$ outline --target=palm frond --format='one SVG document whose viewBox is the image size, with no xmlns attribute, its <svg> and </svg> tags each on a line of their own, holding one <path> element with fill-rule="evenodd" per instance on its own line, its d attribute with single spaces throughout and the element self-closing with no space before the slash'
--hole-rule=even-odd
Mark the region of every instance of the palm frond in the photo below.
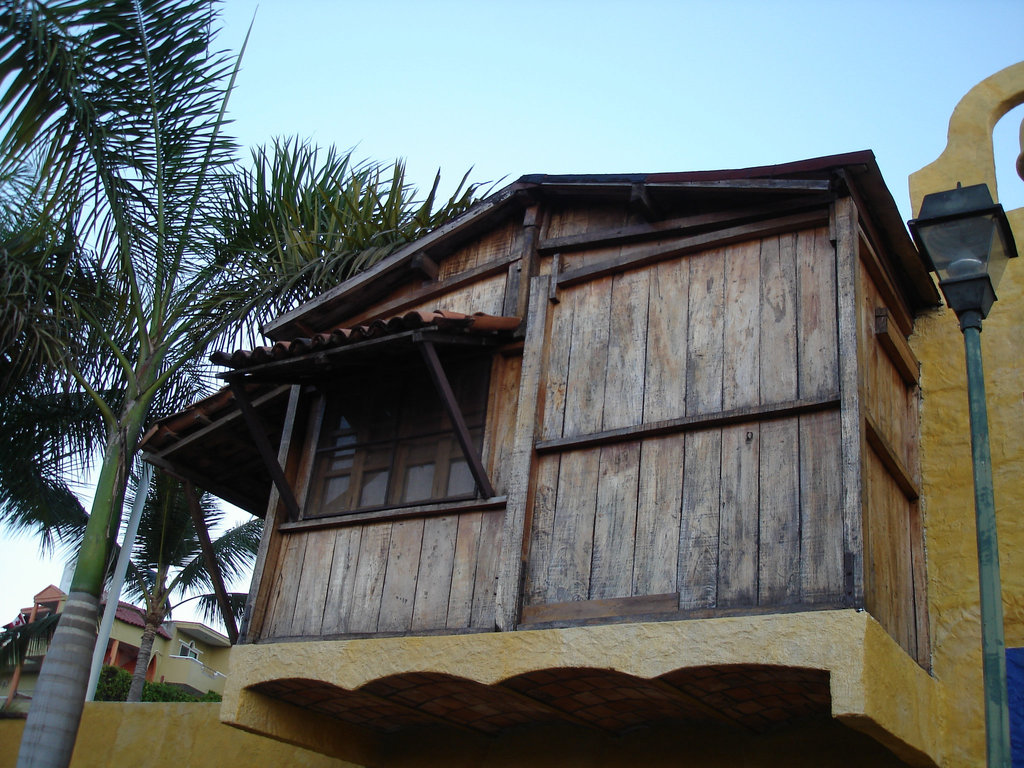
<svg viewBox="0 0 1024 768">
<path fill-rule="evenodd" d="M 34 641 L 47 643 L 52 636 L 59 619 L 59 614 L 51 614 L 38 620 L 18 626 L 4 629 L 0 634 L 0 668 L 9 669 L 23 663 L 28 655 Z"/>
</svg>

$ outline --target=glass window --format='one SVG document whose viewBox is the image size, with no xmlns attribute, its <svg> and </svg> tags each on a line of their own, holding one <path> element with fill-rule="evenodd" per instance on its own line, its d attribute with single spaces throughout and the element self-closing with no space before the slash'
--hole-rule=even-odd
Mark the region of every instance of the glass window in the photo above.
<svg viewBox="0 0 1024 768">
<path fill-rule="evenodd" d="M 327 392 L 305 515 L 309 517 L 474 497 L 478 490 L 455 433 L 454 428 L 424 364 L 407 368 L 349 376 Z M 447 362 L 443 365 L 477 452 L 482 444 L 490 363 L 489 358 Z"/>
</svg>

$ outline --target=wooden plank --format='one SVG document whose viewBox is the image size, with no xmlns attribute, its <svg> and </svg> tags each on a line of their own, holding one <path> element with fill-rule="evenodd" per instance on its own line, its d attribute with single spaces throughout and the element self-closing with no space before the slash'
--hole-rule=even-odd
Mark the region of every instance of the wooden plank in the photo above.
<svg viewBox="0 0 1024 768">
<path fill-rule="evenodd" d="M 722 430 L 722 445 L 719 549 L 718 605 L 724 607 L 757 605 L 757 589 L 759 541 L 758 499 L 760 428 L 757 424 L 730 426 Z"/>
<path fill-rule="evenodd" d="M 508 356 L 499 354 L 494 357 L 488 402 L 483 454 L 486 468 L 496 493 L 500 495 L 506 493 L 508 478 L 508 460 L 511 455 L 514 444 L 522 359 L 521 355 Z"/>
<path fill-rule="evenodd" d="M 797 239 L 798 313 L 798 351 L 799 369 L 798 376 L 800 397 L 811 397 L 834 391 L 838 388 L 836 261 L 835 252 L 825 229 L 799 232 Z"/>
<path fill-rule="evenodd" d="M 686 368 L 689 310 L 689 263 L 681 259 L 659 263 L 652 268 L 648 302 L 648 323 L 645 368 L 643 423 L 647 423 L 684 416 L 686 397 Z"/>
<path fill-rule="evenodd" d="M 524 550 L 531 542 L 527 518 L 533 503 L 532 467 L 534 460 L 534 443 L 539 431 L 547 421 L 545 404 L 540 392 L 546 381 L 544 368 L 546 339 L 549 327 L 547 292 L 548 277 L 539 277 L 531 280 L 529 321 L 527 325 L 518 395 L 512 448 L 508 458 L 507 499 L 502 531 L 495 597 L 495 620 L 499 630 L 508 631 L 516 626 L 521 598 Z M 557 456 L 554 461 L 557 471 Z"/>
<path fill-rule="evenodd" d="M 504 523 L 503 516 L 495 511 L 483 514 L 480 530 L 480 542 L 473 595 L 472 616 L 470 626 L 491 631 L 497 629 L 496 616 L 496 592 L 498 581 L 499 558 L 502 551 L 502 539 Z"/>
<path fill-rule="evenodd" d="M 725 281 L 724 342 L 722 408 L 729 409 L 759 404 L 761 303 L 760 242 L 754 241 L 732 247 L 725 252 Z"/>
<path fill-rule="evenodd" d="M 532 502 L 528 559 L 526 563 L 526 579 L 524 589 L 524 606 L 548 601 L 549 579 L 549 570 L 554 557 L 554 538 L 561 455 L 553 454 L 538 458 L 535 475 L 533 481 L 534 491 Z"/>
<path fill-rule="evenodd" d="M 819 399 L 802 400 L 742 408 L 674 419 L 573 437 L 541 441 L 536 444 L 537 453 L 549 453 L 555 451 L 579 450 L 613 443 L 695 431 L 739 423 L 753 422 L 792 416 L 836 407 L 839 403 L 838 394 L 832 394 Z"/>
<path fill-rule="evenodd" d="M 348 631 L 355 633 L 372 633 L 377 631 L 381 606 L 381 602 L 393 526 L 395 524 L 388 522 L 368 525 L 362 528 L 360 545 L 350 609 L 347 618 Z"/>
<path fill-rule="evenodd" d="M 862 462 L 866 450 L 863 437 L 860 370 L 862 364 L 858 351 L 857 309 L 860 305 L 859 293 L 857 239 L 856 232 L 857 212 L 851 198 L 842 198 L 835 202 L 836 272 L 838 328 L 839 384 L 841 399 L 842 520 L 847 596 L 853 606 L 863 605 L 862 490 Z"/>
<path fill-rule="evenodd" d="M 599 472 L 600 448 L 587 451 L 572 452 L 561 457 L 554 524 L 551 536 L 551 553 L 547 571 L 546 602 L 562 602 L 572 600 L 584 600 L 588 599 L 597 497 L 596 478 Z"/>
<path fill-rule="evenodd" d="M 798 602 L 800 597 L 800 569 L 793 566 L 800 561 L 799 428 L 797 418 L 764 422 L 760 426 L 760 441 L 758 601 L 758 605 L 785 605 Z"/>
<path fill-rule="evenodd" d="M 794 400 L 798 398 L 797 375 L 797 307 L 796 234 L 784 234 L 761 241 L 760 265 L 761 276 L 760 371 L 760 403 L 772 403 Z"/>
<path fill-rule="evenodd" d="M 806 604 L 835 604 L 836 598 L 844 594 L 844 569 L 843 512 L 841 505 L 843 482 L 841 455 L 841 415 L 833 411 L 806 415 L 799 417 L 801 546 L 800 565 L 800 589 L 802 601 Z"/>
<path fill-rule="evenodd" d="M 294 629 L 295 605 L 302 568 L 307 538 L 307 534 L 290 534 L 284 548 L 283 557 L 277 572 L 272 603 L 268 618 L 270 626 L 268 637 L 285 637 L 295 634 Z"/>
<path fill-rule="evenodd" d="M 687 366 L 686 401 L 687 415 L 704 414 L 721 411 L 723 407 L 722 398 L 724 346 L 724 301 L 725 261 L 723 250 L 712 250 L 690 257 L 688 336 L 687 340 L 688 360 Z"/>
<path fill-rule="evenodd" d="M 415 585 L 415 599 L 411 627 L 413 631 L 446 627 L 448 606 L 450 598 L 459 520 L 457 516 L 444 516 L 426 519 L 423 524 L 422 544 L 418 572 Z"/>
<path fill-rule="evenodd" d="M 924 548 L 924 535 L 921 511 L 919 503 L 913 503 L 910 508 L 911 563 L 914 604 L 914 615 L 917 641 L 914 655 L 920 665 L 927 669 L 931 669 L 931 649 L 927 594 L 927 572 Z"/>
<path fill-rule="evenodd" d="M 348 620 L 355 594 L 357 566 L 359 557 L 362 529 L 358 527 L 338 528 L 334 533 L 334 548 L 330 571 L 330 577 L 321 632 L 324 636 L 349 632 Z"/>
<path fill-rule="evenodd" d="M 535 345 L 537 350 L 545 352 L 543 367 L 543 382 L 544 390 L 540 400 L 543 410 L 540 426 L 540 437 L 545 440 L 563 436 L 570 355 L 572 345 L 575 308 L 580 292 L 576 290 L 567 292 L 560 303 L 550 307 L 546 297 L 548 278 L 544 277 L 545 298 L 543 311 L 536 303 L 536 295 L 531 300 L 531 317 L 546 310 L 550 327 L 547 334 L 539 334 L 531 341 L 527 328 L 527 350 Z M 531 401 L 537 401 L 537 394 L 530 394 Z M 524 350 L 524 370 L 526 354 Z"/>
<path fill-rule="evenodd" d="M 307 541 L 296 598 L 292 635 L 320 635 L 321 631 L 330 578 L 335 538 L 330 532 L 312 532 L 307 535 Z"/>
<path fill-rule="evenodd" d="M 572 336 L 566 387 L 565 418 L 562 435 L 570 436 L 601 430 L 605 397 L 605 376 L 594 372 L 603 372 L 607 369 L 609 337 L 609 319 L 612 279 L 606 278 L 582 285 L 574 291 Z"/>
<path fill-rule="evenodd" d="M 377 630 L 381 632 L 407 631 L 411 629 L 424 529 L 424 519 L 414 520 L 402 520 L 393 524 L 382 595 L 380 613 Z"/>
<path fill-rule="evenodd" d="M 458 516 L 458 522 L 446 622 L 448 628 L 466 628 L 470 626 L 472 614 L 473 598 L 479 548 L 480 529 L 482 513 L 465 513 Z"/>
<path fill-rule="evenodd" d="M 612 282 L 604 393 L 602 428 L 607 429 L 640 424 L 643 420 L 646 346 L 650 274 L 647 269 L 614 276 Z"/>
<path fill-rule="evenodd" d="M 271 591 L 266 588 L 271 582 L 270 576 L 277 568 L 283 536 L 277 531 L 277 522 L 286 515 L 278 513 L 279 499 L 276 489 L 272 486 L 265 517 L 263 531 L 256 558 L 240 635 L 240 642 L 248 642 L 260 639 L 263 635 L 264 620 Z M 278 462 L 287 466 L 298 412 L 301 388 L 297 386 L 291 386 L 278 453 Z"/>
<path fill-rule="evenodd" d="M 722 430 L 714 429 L 686 435 L 685 442 L 683 485 L 677 584 L 680 595 L 680 608 L 684 609 L 717 607 L 718 601 L 719 539 L 721 503 Z"/>
<path fill-rule="evenodd" d="M 603 618 L 664 613 L 674 613 L 677 609 L 679 596 L 675 593 L 565 602 L 526 607 L 523 611 L 523 624 L 568 620 L 573 620 L 593 618 Z"/>
<path fill-rule="evenodd" d="M 637 504 L 641 446 L 639 442 L 601 447 L 597 480 L 597 508 L 594 526 L 589 595 L 590 600 L 630 596 L 632 592 L 634 543 L 636 536 Z"/>
<path fill-rule="evenodd" d="M 637 596 L 672 592 L 676 590 L 680 540 L 680 521 L 683 491 L 684 450 L 685 438 L 680 435 L 645 440 L 641 444 L 641 451 L 635 541 L 632 594 Z"/>
</svg>

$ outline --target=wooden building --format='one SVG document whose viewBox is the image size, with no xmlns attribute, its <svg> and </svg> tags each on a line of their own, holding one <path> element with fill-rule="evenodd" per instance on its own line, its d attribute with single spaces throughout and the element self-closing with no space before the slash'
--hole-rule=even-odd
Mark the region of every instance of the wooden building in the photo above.
<svg viewBox="0 0 1024 768">
<path fill-rule="evenodd" d="M 868 741 L 850 752 L 853 765 L 878 748 L 886 761 L 932 764 L 930 649 L 918 466 L 919 366 L 907 341 L 918 313 L 939 300 L 869 151 L 774 166 L 717 172 L 523 177 L 441 228 L 267 326 L 268 347 L 217 354 L 230 388 L 153 428 L 144 442 L 148 459 L 268 521 L 221 718 L 247 728 L 365 764 L 389 764 L 378 738 L 434 729 L 457 735 L 437 752 L 542 723 L 616 735 L 665 722 L 764 734 L 814 721 Z M 916 687 L 910 711 L 877 701 L 878 675 Z"/>
</svg>

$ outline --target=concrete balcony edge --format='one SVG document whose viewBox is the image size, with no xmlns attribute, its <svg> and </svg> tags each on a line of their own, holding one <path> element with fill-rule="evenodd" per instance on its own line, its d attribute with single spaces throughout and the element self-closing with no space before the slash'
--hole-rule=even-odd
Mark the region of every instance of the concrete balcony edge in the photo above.
<svg viewBox="0 0 1024 768">
<path fill-rule="evenodd" d="M 544 669 L 585 667 L 609 669 L 649 680 L 678 669 L 716 665 L 770 665 L 822 670 L 830 674 L 832 717 L 866 734 L 912 765 L 941 765 L 943 753 L 941 726 L 945 693 L 941 684 L 913 661 L 870 615 L 859 610 L 837 610 L 773 615 L 611 625 L 464 635 L 418 636 L 244 645 L 234 647 L 220 717 L 225 723 L 300 746 L 371 762 L 379 747 L 371 735 L 322 715 L 246 690 L 251 686 L 275 680 L 296 679 L 313 680 L 350 690 L 384 677 L 414 672 L 436 672 L 491 685 L 523 673 Z"/>
</svg>

